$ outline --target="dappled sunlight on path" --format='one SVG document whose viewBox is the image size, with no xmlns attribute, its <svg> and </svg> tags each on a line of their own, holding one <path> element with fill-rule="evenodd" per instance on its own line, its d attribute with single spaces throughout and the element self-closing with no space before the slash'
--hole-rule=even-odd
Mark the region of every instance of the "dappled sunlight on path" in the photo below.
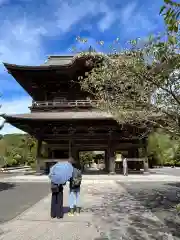
<svg viewBox="0 0 180 240">
<path fill-rule="evenodd" d="M 106 186 L 98 187 L 94 185 L 89 185 L 88 189 L 84 189 L 83 194 L 87 196 L 86 207 L 83 211 L 87 211 L 93 212 L 94 220 L 99 228 L 101 234 L 112 239 L 136 240 L 143 239 L 145 240 L 148 239 L 168 240 L 173 239 L 169 231 L 167 226 L 162 222 L 139 202 L 132 196 L 125 191 L 121 186 L 114 183 Z"/>
<path fill-rule="evenodd" d="M 67 212 L 62 220 L 55 219 L 51 219 L 49 215 L 50 203 L 50 195 L 45 198 L 12 221 L 6 223 L 1 225 L 2 235 L 0 235 L 0 240 L 15 240 L 22 239 L 22 236 L 26 236 L 26 240 L 39 239 L 37 240 L 51 239 L 70 240 L 74 239 L 85 240 L 105 240 L 109 239 L 118 240 L 156 240 L 174 240 L 167 225 L 162 221 L 147 207 L 139 200 L 134 195 L 127 192 L 124 185 L 113 180 L 99 181 L 84 180 L 82 186 L 81 192 L 82 212 L 80 216 L 68 217 Z M 64 194 L 64 205 L 68 206 L 68 186 L 66 186 Z M 130 183 L 134 186 L 138 183 Z"/>
</svg>

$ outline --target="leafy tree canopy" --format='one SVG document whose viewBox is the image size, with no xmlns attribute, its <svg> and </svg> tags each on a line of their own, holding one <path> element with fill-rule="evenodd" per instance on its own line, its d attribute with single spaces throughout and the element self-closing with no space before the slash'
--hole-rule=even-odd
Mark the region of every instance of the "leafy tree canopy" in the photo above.
<svg viewBox="0 0 180 240">
<path fill-rule="evenodd" d="M 92 94 L 97 101 L 98 99 L 98 107 L 103 110 L 110 112 L 118 122 L 123 124 L 126 123 L 136 124 L 140 122 L 142 123 L 155 125 L 158 127 L 164 127 L 169 131 L 173 132 L 179 130 L 180 122 L 180 94 L 179 96 L 180 83 L 179 78 L 180 74 L 179 35 L 176 36 L 175 40 L 172 36 L 172 42 L 166 41 L 163 38 L 167 36 L 157 35 L 159 36 L 151 36 L 146 40 L 137 39 L 129 42 L 129 48 L 110 54 L 95 52 L 82 52 L 76 57 L 87 57 L 86 66 L 89 69 L 84 76 L 79 77 L 82 88 Z M 156 120 L 160 118 L 160 122 Z"/>
<path fill-rule="evenodd" d="M 164 21 L 167 27 L 167 30 L 170 36 L 171 33 L 177 33 L 179 31 L 180 17 L 180 3 L 176 2 L 177 1 L 168 0 L 164 0 L 164 5 L 162 6 L 160 10 L 160 14 L 164 17 Z"/>
<path fill-rule="evenodd" d="M 128 45 L 123 49 L 119 49 L 119 38 L 114 40 L 112 46 L 112 52 L 109 54 L 96 52 L 91 46 L 86 53 L 85 50 L 76 56 L 79 57 L 85 57 L 87 70 L 86 74 L 79 77 L 82 89 L 92 94 L 94 98 L 98 101 L 97 107 L 111 113 L 118 122 L 122 124 L 130 123 L 136 125 L 140 123 L 150 127 L 154 126 L 163 128 L 173 133 L 179 133 L 180 127 L 180 56 L 179 26 L 180 4 L 174 1 L 168 0 L 164 0 L 164 4 L 160 10 L 160 13 L 163 17 L 167 28 L 165 33 L 151 36 L 146 39 L 136 39 L 128 42 Z M 88 40 L 78 36 L 76 40 L 88 45 Z M 103 47 L 104 43 L 101 39 L 98 43 Z"/>
</svg>

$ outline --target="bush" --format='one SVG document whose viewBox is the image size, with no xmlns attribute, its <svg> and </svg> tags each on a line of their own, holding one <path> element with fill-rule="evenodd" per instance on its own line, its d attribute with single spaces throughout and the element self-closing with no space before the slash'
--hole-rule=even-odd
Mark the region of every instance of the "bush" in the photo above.
<svg viewBox="0 0 180 240">
<path fill-rule="evenodd" d="M 20 165 L 19 164 L 17 160 L 9 157 L 5 157 L 5 165 L 2 167 L 12 167 Z"/>
<path fill-rule="evenodd" d="M 94 158 L 96 155 L 92 152 L 81 152 L 79 158 L 80 158 L 80 162 L 82 166 L 86 165 L 87 164 L 91 164 L 92 163 Z"/>
<path fill-rule="evenodd" d="M 180 161 L 179 160 L 175 160 L 174 162 L 176 167 L 180 167 Z"/>
<path fill-rule="evenodd" d="M 161 166 L 159 165 L 170 166 L 175 165 L 175 163 L 174 159 L 176 159 L 175 155 L 178 147 L 178 141 L 175 139 L 174 139 L 169 135 L 165 133 L 161 130 L 160 129 L 150 135 L 148 141 L 148 154 L 150 158 L 151 166 L 151 167 L 154 165 Z"/>
<path fill-rule="evenodd" d="M 167 160 L 164 164 L 164 166 L 175 166 L 175 160 L 170 159 L 172 160 Z"/>
<path fill-rule="evenodd" d="M 37 164 L 36 166 L 36 162 L 32 162 L 31 164 L 30 162 L 30 167 L 34 170 L 36 170 Z"/>
</svg>

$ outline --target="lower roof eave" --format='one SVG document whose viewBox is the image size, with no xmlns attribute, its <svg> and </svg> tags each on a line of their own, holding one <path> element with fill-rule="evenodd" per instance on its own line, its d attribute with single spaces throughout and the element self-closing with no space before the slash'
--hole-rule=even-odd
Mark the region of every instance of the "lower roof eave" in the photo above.
<svg viewBox="0 0 180 240">
<path fill-rule="evenodd" d="M 35 112 L 23 114 L 16 114 L 12 115 L 2 114 L 0 116 L 4 118 L 6 122 L 11 123 L 19 121 L 34 121 L 32 122 L 41 121 L 67 121 L 78 120 L 85 121 L 92 120 L 101 121 L 99 120 L 115 121 L 115 120 L 112 115 L 112 114 L 106 112 L 98 111 L 88 111 L 82 112 L 84 111 L 78 112 L 73 111 L 71 112 Z M 152 115 L 152 119 L 159 119 L 159 116 L 157 115 L 153 116 Z"/>
<path fill-rule="evenodd" d="M 92 112 L 47 112 L 36 112 L 24 114 L 16 114 L 12 115 L 2 114 L 1 116 L 8 122 L 14 120 L 30 120 L 34 121 L 39 120 L 99 120 L 108 119 L 112 120 L 113 118 L 111 114 L 103 112 L 94 111 Z"/>
</svg>

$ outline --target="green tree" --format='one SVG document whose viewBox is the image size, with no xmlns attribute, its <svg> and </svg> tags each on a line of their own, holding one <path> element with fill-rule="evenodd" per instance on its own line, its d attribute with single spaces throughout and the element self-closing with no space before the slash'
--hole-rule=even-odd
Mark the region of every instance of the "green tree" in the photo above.
<svg viewBox="0 0 180 240">
<path fill-rule="evenodd" d="M 96 155 L 92 152 L 86 151 L 84 152 L 80 152 L 80 155 L 79 156 L 81 165 L 83 166 L 87 164 L 88 164 L 88 165 L 92 163 L 95 156 Z"/>
<path fill-rule="evenodd" d="M 180 3 L 176 2 L 177 1 L 168 0 L 164 0 L 164 5 L 161 7 L 160 12 L 160 13 L 164 18 L 165 25 L 167 26 L 167 31 L 169 35 L 173 33 L 177 33 L 179 31 L 180 17 Z"/>
<path fill-rule="evenodd" d="M 22 140 L 21 147 L 23 150 L 22 154 L 23 156 L 23 160 L 25 164 L 30 165 L 34 164 L 35 163 L 36 153 L 37 146 L 36 139 L 27 134 L 27 136 L 26 134 Z"/>
<path fill-rule="evenodd" d="M 174 165 L 175 163 L 175 158 L 176 152 L 178 148 L 178 142 L 176 139 L 172 139 L 172 137 L 160 129 L 156 130 L 158 131 L 151 133 L 148 140 L 148 154 L 150 157 L 150 159 L 153 158 L 153 165 Z"/>
<path fill-rule="evenodd" d="M 83 52 L 76 56 L 86 58 L 86 65 L 87 71 L 85 75 L 79 77 L 80 82 L 83 89 L 91 94 L 98 102 L 97 107 L 112 114 L 117 121 L 122 124 L 127 123 L 136 124 L 143 123 L 158 127 L 163 127 L 171 132 L 179 132 L 180 126 L 180 105 L 179 96 L 180 83 L 179 79 L 180 73 L 179 69 L 180 65 L 180 55 L 176 52 L 179 47 L 179 38 L 167 42 L 162 40 L 162 36 L 159 35 L 155 37 L 151 36 L 148 40 L 144 41 L 138 39 L 129 42 L 129 48 L 113 54 L 108 54 L 93 52 Z M 161 121 L 157 121 L 158 117 Z"/>
<path fill-rule="evenodd" d="M 6 134 L 0 141 L 0 149 L 1 161 L 0 165 L 10 166 L 13 165 L 23 165 L 25 164 L 32 165 L 35 163 L 36 155 L 36 140 L 30 136 L 26 134 Z"/>
<path fill-rule="evenodd" d="M 180 38 L 178 26 L 179 26 L 180 4 L 174 1 L 168 0 L 164 0 L 164 4 L 159 12 L 164 18 L 167 29 L 165 33 L 154 36 L 151 36 L 147 39 L 137 39 L 130 41 L 128 46 L 124 49 L 118 50 L 119 37 L 113 41 L 111 54 L 99 53 L 93 51 L 81 52 L 76 58 L 82 57 L 87 59 L 85 64 L 87 71 L 85 75 L 79 77 L 82 88 L 93 96 L 99 103 L 95 106 L 100 109 L 111 113 L 118 122 L 122 124 L 127 123 L 135 124 L 144 123 L 149 126 L 154 126 L 163 128 L 172 133 L 180 134 L 180 97 L 179 93 L 180 85 L 180 54 L 179 56 L 180 43 L 179 38 Z M 77 41 L 88 44 L 88 40 L 77 36 Z M 104 41 L 97 41 L 101 46 L 104 45 Z"/>
</svg>

